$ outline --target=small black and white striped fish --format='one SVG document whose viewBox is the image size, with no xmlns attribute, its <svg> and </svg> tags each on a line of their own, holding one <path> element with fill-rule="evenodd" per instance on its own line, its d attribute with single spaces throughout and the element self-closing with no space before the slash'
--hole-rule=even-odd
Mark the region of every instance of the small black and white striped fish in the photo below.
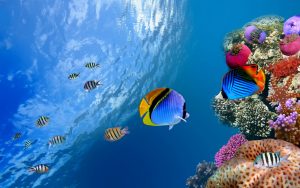
<svg viewBox="0 0 300 188">
<path fill-rule="evenodd" d="M 13 137 L 12 139 L 15 140 L 19 139 L 22 135 L 20 132 L 17 132 Z"/>
<path fill-rule="evenodd" d="M 26 140 L 24 144 L 24 149 L 29 149 L 27 148 L 31 147 L 32 143 L 32 141 L 28 140 Z"/>
<path fill-rule="evenodd" d="M 259 167 L 267 167 L 272 168 L 270 167 L 275 167 L 279 166 L 282 161 L 288 161 L 288 159 L 289 155 L 283 156 L 285 157 L 280 157 L 280 152 L 274 152 L 276 153 L 269 152 L 265 152 L 267 153 L 262 153 L 256 157 L 256 158 L 254 162 L 254 166 Z"/>
<path fill-rule="evenodd" d="M 41 164 L 34 166 L 29 168 L 29 170 L 28 168 L 29 172 L 44 173 L 48 172 L 49 171 L 49 167 L 47 165 L 43 164 Z"/>
<path fill-rule="evenodd" d="M 101 82 L 96 80 L 90 80 L 92 81 L 87 81 L 84 85 L 85 92 L 86 91 L 90 91 L 103 84 L 99 83 Z"/>
<path fill-rule="evenodd" d="M 101 65 L 94 62 L 89 62 L 85 64 L 85 67 L 91 69 L 95 68 L 100 66 Z"/>
<path fill-rule="evenodd" d="M 126 127 L 122 129 L 120 128 L 122 127 L 113 127 L 115 128 L 110 128 L 106 129 L 104 136 L 105 140 L 110 141 L 116 141 L 122 138 L 123 138 L 124 135 L 129 134 L 128 127 Z"/>
<path fill-rule="evenodd" d="M 77 78 L 80 74 L 81 73 L 73 73 L 69 75 L 68 78 L 68 79 L 73 80 Z"/>
<path fill-rule="evenodd" d="M 40 116 L 38 120 L 36 122 L 36 126 L 38 127 L 42 127 L 48 124 L 50 119 L 49 117 L 45 116 Z"/>
<path fill-rule="evenodd" d="M 65 141 L 65 137 L 63 136 L 54 136 L 54 137 L 50 139 L 48 143 L 49 147 L 53 145 L 61 144 Z"/>
</svg>

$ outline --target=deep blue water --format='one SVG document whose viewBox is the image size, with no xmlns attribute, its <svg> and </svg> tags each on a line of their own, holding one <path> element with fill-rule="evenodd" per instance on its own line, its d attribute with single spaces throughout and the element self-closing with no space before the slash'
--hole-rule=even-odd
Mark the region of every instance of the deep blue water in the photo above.
<svg viewBox="0 0 300 188">
<path fill-rule="evenodd" d="M 221 45 L 225 34 L 240 27 L 259 16 L 274 14 L 287 18 L 300 12 L 300 2 L 279 0 L 275 2 L 270 0 L 237 1 L 223 2 L 209 1 L 203 2 L 194 0 L 178 1 L 69 1 L 2 1 L 0 3 L 0 56 L 1 60 L 0 77 L 1 94 L 0 103 L 2 108 L 0 119 L 0 153 L 3 157 L 0 162 L 0 187 L 93 187 L 116 188 L 122 187 L 139 188 L 183 188 L 187 177 L 194 174 L 197 163 L 203 160 L 212 160 L 215 153 L 236 130 L 220 125 L 211 108 L 211 100 L 219 91 L 222 76 L 227 70 Z M 156 87 L 170 87 L 181 93 L 186 99 L 188 111 L 191 115 L 187 123 L 181 123 L 168 132 L 168 127 L 150 127 L 143 125 L 137 111 L 138 104 L 142 96 Z M 128 126 L 131 133 L 118 142 L 110 143 L 104 141 L 103 134 L 105 128 L 116 125 Z M 50 137 L 57 134 L 67 134 L 67 141 L 65 145 L 49 149 L 45 145 Z M 88 94 L 82 91 L 83 82 L 89 79 L 101 79 L 105 85 Z M 49 174 L 41 175 L 27 173 L 27 167 L 46 162 L 51 168 Z M 34 126 L 34 122 L 38 116 L 46 114 L 52 118 L 49 126 L 39 129 Z M 103 66 L 98 70 L 88 71 L 82 67 L 85 61 L 95 60 Z M 66 76 L 73 71 L 82 71 L 80 78 L 74 82 L 67 81 Z M 6 143 L 16 131 L 20 131 L 25 135 L 18 141 L 11 144 Z M 37 143 L 27 151 L 23 151 L 23 142 L 27 139 L 36 139 Z"/>
</svg>

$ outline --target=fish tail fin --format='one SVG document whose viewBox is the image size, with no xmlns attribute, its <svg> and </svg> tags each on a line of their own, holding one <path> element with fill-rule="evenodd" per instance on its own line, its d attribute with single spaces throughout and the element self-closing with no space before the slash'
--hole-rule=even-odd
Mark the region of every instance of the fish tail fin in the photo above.
<svg viewBox="0 0 300 188">
<path fill-rule="evenodd" d="M 101 80 L 97 81 L 96 80 L 97 86 L 99 86 L 104 85 L 99 81 Z"/>
<path fill-rule="evenodd" d="M 143 98 L 139 106 L 139 110 L 141 118 L 146 112 L 147 112 L 150 106 L 146 101 L 144 98 Z"/>
<path fill-rule="evenodd" d="M 288 154 L 286 155 L 282 157 L 281 157 L 280 161 L 283 162 L 281 161 L 285 162 L 288 162 L 289 160 L 288 159 L 290 155 L 291 154 Z"/>
<path fill-rule="evenodd" d="M 129 134 L 130 133 L 127 126 L 126 127 L 122 129 L 122 133 L 127 134 Z"/>
<path fill-rule="evenodd" d="M 96 67 L 100 67 L 100 64 L 96 64 Z"/>
<path fill-rule="evenodd" d="M 33 167 L 29 167 L 28 170 L 28 172 L 34 172 L 35 170 L 35 168 Z"/>
</svg>

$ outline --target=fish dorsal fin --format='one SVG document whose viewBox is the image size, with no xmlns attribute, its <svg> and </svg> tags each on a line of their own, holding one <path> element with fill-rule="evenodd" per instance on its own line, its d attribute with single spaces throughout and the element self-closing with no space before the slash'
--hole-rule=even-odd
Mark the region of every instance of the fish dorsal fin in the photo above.
<svg viewBox="0 0 300 188">
<path fill-rule="evenodd" d="M 241 69 L 247 74 L 251 77 L 253 77 L 257 74 L 258 66 L 257 64 L 248 64 L 250 65 L 245 65 L 240 67 L 240 69 Z"/>
<path fill-rule="evenodd" d="M 148 93 L 145 97 L 146 100 L 149 105 L 151 105 L 153 101 L 154 100 L 155 100 L 157 96 L 161 94 L 166 88 L 158 88 Z"/>
</svg>

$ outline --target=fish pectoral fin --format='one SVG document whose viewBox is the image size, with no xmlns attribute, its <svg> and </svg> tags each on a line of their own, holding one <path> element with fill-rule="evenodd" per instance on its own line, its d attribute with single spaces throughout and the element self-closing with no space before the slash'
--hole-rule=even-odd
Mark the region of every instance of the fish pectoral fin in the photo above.
<svg viewBox="0 0 300 188">
<path fill-rule="evenodd" d="M 175 117 L 185 122 L 186 124 L 187 120 L 179 116 L 177 116 Z"/>
<path fill-rule="evenodd" d="M 169 131 L 173 129 L 172 128 L 175 126 L 173 125 L 169 125 Z"/>
<path fill-rule="evenodd" d="M 139 110 L 141 118 L 143 115 L 144 117 L 144 115 L 148 110 L 150 106 L 146 101 L 144 98 L 143 98 L 139 106 Z"/>
</svg>

